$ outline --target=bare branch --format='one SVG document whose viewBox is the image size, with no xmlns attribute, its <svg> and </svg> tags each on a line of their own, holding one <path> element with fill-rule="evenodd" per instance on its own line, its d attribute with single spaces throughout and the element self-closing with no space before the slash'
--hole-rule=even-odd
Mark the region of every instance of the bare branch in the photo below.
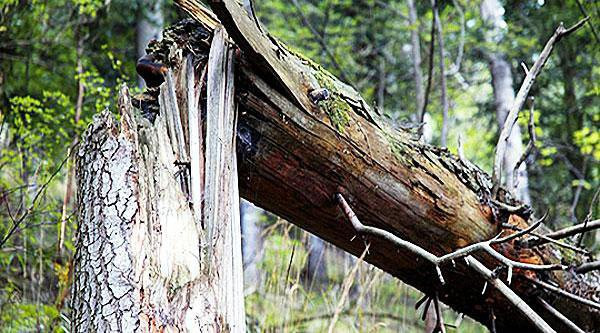
<svg viewBox="0 0 600 333">
<path fill-rule="evenodd" d="M 588 250 L 581 248 L 562 242 L 556 240 L 548 237 L 548 236 L 534 232 L 530 232 L 529 234 L 537 239 L 535 240 L 527 240 L 523 242 L 524 246 L 530 247 L 540 245 L 536 243 L 532 244 L 534 242 L 540 239 L 553 244 L 557 246 L 563 247 L 571 250 L 588 256 L 590 252 Z M 501 227 L 519 231 L 524 230 L 514 225 L 505 223 Z"/>
<path fill-rule="evenodd" d="M 496 333 L 496 325 L 495 323 L 496 317 L 494 313 L 493 306 L 490 305 L 489 309 L 490 313 L 490 323 L 491 321 L 490 333 Z"/>
<path fill-rule="evenodd" d="M 548 238 L 551 238 L 557 240 L 565 238 L 581 233 L 593 230 L 600 228 L 600 218 L 586 223 L 585 222 L 580 224 L 564 228 L 554 232 L 544 235 Z M 548 242 L 545 240 L 540 239 L 539 241 L 535 241 L 536 246 Z"/>
<path fill-rule="evenodd" d="M 431 253 L 417 245 L 403 239 L 385 230 L 369 226 L 363 225 L 352 210 L 342 195 L 338 192 L 336 199 L 340 205 L 345 214 L 352 224 L 355 230 L 360 234 L 371 234 L 385 239 L 431 262 L 435 267 L 441 283 L 445 283 L 439 266 L 446 262 L 465 257 L 475 252 L 480 251 L 486 252 L 503 264 L 511 268 L 518 268 L 528 270 L 566 270 L 567 266 L 556 264 L 541 265 L 518 262 L 507 258 L 492 248 L 491 245 L 509 241 L 513 239 L 524 235 L 536 228 L 544 220 L 541 219 L 525 230 L 510 235 L 503 238 L 498 238 L 469 245 L 448 254 L 439 257 Z"/>
<path fill-rule="evenodd" d="M 353 268 L 348 274 L 344 280 L 342 290 L 342 294 L 338 303 L 335 309 L 335 311 L 330 323 L 328 331 L 329 333 L 333 332 L 336 323 L 342 310 L 347 297 L 351 287 L 354 282 L 354 279 L 360 265 L 363 261 L 365 257 L 368 253 L 369 245 L 367 244 L 362 254 L 356 262 Z"/>
<path fill-rule="evenodd" d="M 583 223 L 584 227 L 588 224 L 591 219 L 592 219 L 593 209 L 599 197 L 600 193 L 600 186 L 596 191 L 591 201 L 589 208 L 588 213 L 585 218 Z M 577 246 L 581 246 L 582 240 L 583 242 L 583 237 L 585 232 L 582 232 L 578 237 L 576 242 Z M 584 183 L 580 182 L 580 186 Z"/>
<path fill-rule="evenodd" d="M 496 200 L 492 199 L 492 203 L 494 204 L 503 210 L 509 213 L 514 213 L 522 211 L 528 206 L 524 204 L 522 204 L 518 206 L 512 206 L 503 202 Z"/>
<path fill-rule="evenodd" d="M 15 219 L 11 216 L 13 223 L 12 227 L 10 229 L 0 241 L 0 250 L 3 246 L 19 227 L 22 222 L 31 214 L 34 209 L 36 205 L 38 200 L 45 191 L 50 183 L 60 171 L 65 164 L 72 155 L 67 155 L 65 158 L 53 173 L 48 179 L 41 187 L 36 193 L 32 200 L 30 205 L 21 216 L 17 219 Z M 76 144 L 71 152 L 75 151 Z"/>
<path fill-rule="evenodd" d="M 560 312 L 553 307 L 544 300 L 542 298 L 538 297 L 537 299 L 540 304 L 549 312 L 575 332 L 580 333 L 585 333 L 585 332 L 565 316 Z"/>
<path fill-rule="evenodd" d="M 494 276 L 496 275 L 477 260 L 471 256 L 465 258 L 470 267 L 471 267 L 479 273 L 500 292 L 524 315 L 542 332 L 555 332 L 530 306 L 499 279 Z"/>
<path fill-rule="evenodd" d="M 588 272 L 600 269 L 600 259 L 596 261 L 585 263 L 580 265 L 575 268 L 575 272 L 580 274 L 584 274 Z"/>
<path fill-rule="evenodd" d="M 434 330 L 434 332 L 438 332 L 445 333 L 445 327 L 442 314 L 441 309 L 438 293 L 437 290 L 434 295 L 434 306 L 436 314 L 436 326 Z"/>
<path fill-rule="evenodd" d="M 496 195 L 501 181 L 501 176 L 503 165 L 503 158 L 506 148 L 507 142 L 513 127 L 517 120 L 518 115 L 537 76 L 545 64 L 550 55 L 555 43 L 556 43 L 562 38 L 577 30 L 589 18 L 585 18 L 570 28 L 565 29 L 562 22 L 558 27 L 548 41 L 537 60 L 527 74 L 512 104 L 504 124 L 497 144 L 492 176 L 493 188 L 492 194 Z"/>
<path fill-rule="evenodd" d="M 566 291 L 560 288 L 554 286 L 548 283 L 533 278 L 525 277 L 529 280 L 541 287 L 545 289 L 553 292 L 564 297 L 572 300 L 581 304 L 600 310 L 600 303 L 598 303 L 582 297 Z"/>
<path fill-rule="evenodd" d="M 336 69 L 338 73 L 337 73 L 344 82 L 349 82 L 345 74 L 332 51 L 329 48 L 324 38 L 314 27 L 308 19 L 304 14 L 297 0 L 292 0 L 292 3 L 296 9 L 304 25 L 309 28 L 309 29 L 315 38 L 321 46 L 323 50 L 331 60 L 332 64 Z"/>
<path fill-rule="evenodd" d="M 593 25 L 591 20 L 587 22 L 595 38 L 597 43 L 600 43 L 600 38 Z M 578 6 L 581 12 L 585 17 L 589 17 L 589 15 L 587 13 L 580 0 L 576 0 Z"/>
<path fill-rule="evenodd" d="M 534 97 L 532 96 L 529 98 L 530 106 L 528 129 L 530 139 L 526 148 L 522 155 L 518 161 L 515 165 L 513 171 L 513 183 L 516 190 L 518 183 L 518 170 L 520 166 L 527 158 L 531 154 L 535 148 L 535 144 L 537 140 L 535 132 L 534 109 Z"/>
</svg>

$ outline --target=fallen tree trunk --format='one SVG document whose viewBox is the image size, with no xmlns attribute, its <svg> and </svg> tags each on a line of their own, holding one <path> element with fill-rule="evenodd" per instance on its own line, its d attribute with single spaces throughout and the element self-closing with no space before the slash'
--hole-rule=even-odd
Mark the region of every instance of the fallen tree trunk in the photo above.
<svg viewBox="0 0 600 333">
<path fill-rule="evenodd" d="M 196 22 L 188 20 L 166 31 L 162 42 L 151 45 L 149 49 L 154 58 L 176 71 L 182 65 L 182 55 L 192 54 L 197 71 L 201 72 L 206 64 L 213 29 L 222 22 L 240 51 L 236 53 L 236 76 L 235 99 L 239 103 L 237 141 L 240 192 L 245 198 L 355 255 L 361 255 L 366 244 L 355 237 L 356 232 L 336 203 L 335 194 L 341 192 L 363 224 L 389 231 L 436 255 L 442 255 L 471 244 L 492 238 L 500 232 L 503 222 L 525 229 L 530 213 L 527 209 L 508 210 L 505 205 L 520 206 L 503 190 L 498 197 L 491 197 L 492 185 L 488 176 L 474 165 L 450 154 L 447 150 L 425 145 L 411 138 L 411 133 L 389 128 L 368 106 L 358 93 L 313 62 L 290 50 L 267 33 L 234 1 L 211 3 L 218 20 L 194 1 L 180 0 L 179 4 L 195 18 Z M 489 288 L 482 294 L 485 281 L 462 260 L 440 267 L 446 284 L 441 283 L 433 265 L 385 238 L 367 237 L 371 249 L 364 259 L 431 296 L 437 294 L 444 303 L 499 331 L 529 331 L 534 325 L 524 315 L 515 311 L 513 304 L 494 288 Z M 566 326 L 535 301 L 541 297 L 581 327 L 591 331 L 600 324 L 598 310 L 546 292 L 529 280 L 534 279 L 550 282 L 575 294 L 591 299 L 599 296 L 597 275 L 576 275 L 572 272 L 537 272 L 514 269 L 511 288 L 558 331 L 567 330 Z M 549 247 L 524 248 L 514 240 L 495 247 L 505 256 L 516 261 L 536 264 L 558 263 L 564 258 Z M 156 94 L 151 91 L 133 103 L 152 117 Z M 496 260 L 483 253 L 474 253 L 490 270 L 500 266 Z M 496 273 L 505 280 L 507 276 L 504 268 Z"/>
</svg>

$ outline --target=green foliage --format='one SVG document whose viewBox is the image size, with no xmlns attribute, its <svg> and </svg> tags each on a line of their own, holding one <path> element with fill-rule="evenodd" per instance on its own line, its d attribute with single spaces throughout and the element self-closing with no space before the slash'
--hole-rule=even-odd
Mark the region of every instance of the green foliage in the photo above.
<svg viewBox="0 0 600 333">
<path fill-rule="evenodd" d="M 57 306 L 61 293 L 69 288 L 68 267 L 72 256 L 75 227 L 73 197 L 66 211 L 66 226 L 63 252 L 56 251 L 67 177 L 67 167 L 73 163 L 65 160 L 75 141 L 80 136 L 94 114 L 108 108 L 114 110 L 115 96 L 120 83 L 136 86 L 135 63 L 136 59 L 135 32 L 137 1 L 70 0 L 30 1 L 0 0 L 0 248 L 0 331 L 12 332 L 60 330 L 64 322 L 58 315 L 68 318 L 68 309 Z"/>
</svg>

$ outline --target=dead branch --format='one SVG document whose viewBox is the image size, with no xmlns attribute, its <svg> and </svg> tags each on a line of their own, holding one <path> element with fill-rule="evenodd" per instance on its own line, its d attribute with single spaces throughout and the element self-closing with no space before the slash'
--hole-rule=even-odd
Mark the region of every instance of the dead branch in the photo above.
<svg viewBox="0 0 600 333">
<path fill-rule="evenodd" d="M 445 327 L 441 310 L 441 308 L 439 298 L 437 290 L 434 295 L 434 306 L 436 314 L 436 326 L 434 330 L 434 332 L 438 332 L 445 333 Z"/>
<path fill-rule="evenodd" d="M 589 262 L 580 265 L 575 268 L 575 272 L 580 274 L 584 274 L 588 272 L 600 269 L 600 260 L 597 261 Z"/>
<path fill-rule="evenodd" d="M 520 166 L 527 158 L 531 154 L 535 148 L 535 145 L 537 140 L 535 132 L 534 109 L 534 98 L 532 95 L 529 99 L 530 104 L 529 119 L 528 125 L 529 141 L 525 150 L 522 155 L 518 161 L 515 165 L 513 171 L 513 181 L 514 187 L 516 190 L 518 183 L 518 170 Z"/>
<path fill-rule="evenodd" d="M 367 244 L 362 254 L 356 262 L 353 268 L 348 274 L 344 280 L 342 290 L 342 294 L 338 303 L 335 309 L 334 314 L 330 323 L 328 331 L 330 333 L 334 331 L 335 325 L 344 306 L 345 301 L 348 296 L 350 289 L 354 282 L 355 276 L 361 263 L 363 262 L 364 258 L 368 253 L 369 245 Z"/>
<path fill-rule="evenodd" d="M 509 271 L 515 268 L 530 270 L 565 270 L 568 266 L 557 264 L 539 265 L 519 262 L 507 258 L 492 248 L 492 244 L 500 244 L 525 235 L 532 231 L 540 225 L 543 219 L 541 219 L 526 229 L 502 238 L 496 237 L 490 240 L 472 244 L 445 255 L 439 257 L 431 253 L 417 245 L 402 239 L 395 235 L 385 230 L 373 227 L 363 225 L 349 206 L 342 194 L 336 193 L 336 200 L 355 229 L 360 234 L 371 234 L 385 239 L 417 255 L 426 259 L 434 265 L 440 281 L 443 285 L 445 282 L 440 267 L 441 264 L 468 256 L 473 253 L 479 251 L 486 252 L 503 264 L 508 267 Z"/>
<path fill-rule="evenodd" d="M 530 232 L 529 235 L 533 236 L 537 239 L 532 241 L 534 241 L 541 239 L 547 242 L 549 242 L 557 246 L 563 247 L 571 250 L 585 255 L 589 255 L 590 253 L 588 250 L 574 246 L 570 244 L 558 241 L 549 237 L 545 235 L 534 232 Z M 514 225 L 508 223 L 504 223 L 501 227 L 517 231 L 521 231 L 522 229 Z M 528 247 L 532 246 L 536 246 L 536 244 L 531 245 L 532 240 L 527 239 L 522 242 L 524 246 Z"/>
<path fill-rule="evenodd" d="M 467 264 L 483 276 L 499 291 L 523 314 L 542 332 L 555 332 L 530 306 L 500 280 L 496 277 L 494 273 L 474 258 L 471 255 L 465 258 Z"/>
<path fill-rule="evenodd" d="M 592 218 L 593 210 L 598 199 L 600 194 L 600 186 L 596 191 L 590 203 L 589 207 L 588 212 L 584 220 L 583 225 L 585 226 L 589 223 Z M 583 232 L 579 234 L 579 235 L 576 242 L 577 246 L 581 246 L 585 232 Z M 583 183 L 578 184 L 581 186 L 582 184 Z"/>
<path fill-rule="evenodd" d="M 572 226 L 568 227 L 546 234 L 544 239 L 541 239 L 536 241 L 532 241 L 532 244 L 539 245 L 549 242 L 545 238 L 550 238 L 556 240 L 562 239 L 582 233 L 600 228 L 600 219 L 596 219 L 587 223 L 582 223 Z"/>
<path fill-rule="evenodd" d="M 316 29 L 311 23 L 303 12 L 297 0 L 292 0 L 292 3 L 296 9 L 304 25 L 309 28 L 309 29 L 315 38 L 319 43 L 324 51 L 330 59 L 331 63 L 336 69 L 341 79 L 346 82 L 349 82 L 343 70 L 337 60 L 334 54 L 330 49 L 327 44 L 323 36 Z"/>
<path fill-rule="evenodd" d="M 526 277 L 531 281 L 537 285 L 549 291 L 551 291 L 559 295 L 579 303 L 585 305 L 589 306 L 595 309 L 600 310 L 600 303 L 595 302 L 566 291 L 562 289 L 540 280 L 532 278 Z"/>
<path fill-rule="evenodd" d="M 537 76 L 545 64 L 551 53 L 554 46 L 559 40 L 580 28 L 590 17 L 586 17 L 567 30 L 562 23 L 558 27 L 548 41 L 537 60 L 528 72 L 512 104 L 504 124 L 497 144 L 492 175 L 493 188 L 492 193 L 496 195 L 500 185 L 503 165 L 503 157 L 505 153 L 507 142 L 513 127 L 517 120 L 518 115 Z"/>
<path fill-rule="evenodd" d="M 600 38 L 591 20 L 587 22 L 594 36 L 597 43 L 600 43 Z M 580 0 L 576 0 L 578 6 L 581 12 L 585 17 L 589 17 L 586 10 L 585 9 Z"/>
<path fill-rule="evenodd" d="M 586 333 L 574 323 L 565 316 L 559 311 L 557 310 L 544 300 L 542 298 L 538 297 L 537 299 L 540 304 L 550 313 L 575 332 L 580 333 Z"/>
<path fill-rule="evenodd" d="M 484 242 L 471 245 L 441 257 L 438 257 L 424 249 L 410 242 L 404 240 L 385 230 L 363 225 L 349 206 L 342 194 L 337 193 L 336 198 L 343 211 L 352 224 L 356 231 L 360 234 L 370 234 L 384 238 L 407 250 L 416 254 L 434 264 L 439 278 L 443 285 L 444 282 L 439 265 L 448 260 L 464 257 L 467 264 L 477 271 L 481 275 L 499 291 L 542 332 L 556 332 L 513 291 L 509 288 L 491 271 L 469 254 L 477 250 L 484 250 L 509 267 L 518 267 L 524 269 L 555 269 L 554 265 L 534 265 L 515 262 L 503 256 L 491 248 L 492 242 L 498 243 L 510 240 L 523 235 L 537 227 L 541 221 L 522 231 L 503 238 L 495 238 L 489 241 Z M 560 265 L 560 269 L 564 269 L 564 266 Z M 428 297 L 428 303 L 432 299 Z"/>
</svg>

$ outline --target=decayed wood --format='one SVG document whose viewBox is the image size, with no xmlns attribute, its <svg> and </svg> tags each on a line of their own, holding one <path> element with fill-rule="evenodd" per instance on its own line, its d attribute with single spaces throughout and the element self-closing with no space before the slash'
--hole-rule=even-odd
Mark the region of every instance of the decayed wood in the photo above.
<svg viewBox="0 0 600 333">
<path fill-rule="evenodd" d="M 475 166 L 450 154 L 446 150 L 422 144 L 411 139 L 411 134 L 393 130 L 377 119 L 357 93 L 317 65 L 293 52 L 259 29 L 233 0 L 210 4 L 240 50 L 236 57 L 236 98 L 240 108 L 238 124 L 238 163 L 241 194 L 249 200 L 356 255 L 363 253 L 364 243 L 354 239 L 355 232 L 336 205 L 334 194 L 341 191 L 363 223 L 396 234 L 438 256 L 493 237 L 500 231 L 502 223 L 510 223 L 524 230 L 527 226 L 525 210 L 508 211 L 491 199 L 491 179 Z M 437 291 L 442 301 L 487 325 L 492 325 L 488 309 L 493 305 L 497 331 L 521 331 L 533 328 L 522 314 L 515 314 L 512 304 L 493 288 L 480 295 L 484 282 L 463 260 L 441 268 L 446 284 L 440 283 L 433 265 L 379 237 L 369 237 L 370 248 L 366 260 L 430 295 Z M 593 275 L 578 276 L 577 288 L 570 288 L 575 277 L 570 272 L 538 273 L 515 269 L 511 289 L 543 316 L 553 328 L 560 331 L 565 326 L 550 315 L 548 319 L 538 303 L 533 301 L 538 294 L 551 298 L 524 277 L 550 281 L 581 295 L 598 294 Z M 155 48 L 158 55 L 173 44 L 201 60 L 208 54 L 208 40 L 194 37 L 206 35 L 202 27 L 187 22 L 165 33 L 164 45 Z M 496 245 L 495 250 L 513 260 L 531 264 L 558 264 L 558 258 L 544 248 L 519 248 L 512 242 Z M 552 304 L 585 330 L 600 324 L 594 309 L 582 307 L 558 297 Z M 324 88 L 330 92 L 330 97 L 314 103 L 307 97 L 314 90 Z M 180 0 L 186 9 L 196 13 L 195 18 L 207 17 L 193 0 Z M 475 255 L 489 271 L 500 265 L 495 259 L 481 253 Z M 498 199 L 514 206 L 519 206 L 500 190 Z M 210 23 L 201 22 L 210 34 Z M 506 279 L 505 270 L 501 270 L 499 278 Z"/>
<path fill-rule="evenodd" d="M 216 281 L 218 306 L 222 310 L 230 330 L 237 332 L 245 332 L 245 318 L 243 298 L 243 269 L 241 257 L 241 235 L 239 213 L 239 196 L 237 178 L 237 169 L 235 157 L 235 124 L 233 52 L 227 41 L 227 34 L 223 28 L 216 28 L 212 42 L 208 62 L 206 133 L 206 148 L 205 152 L 206 168 L 205 178 L 204 225 L 208 232 L 208 271 L 213 273 Z"/>
</svg>

